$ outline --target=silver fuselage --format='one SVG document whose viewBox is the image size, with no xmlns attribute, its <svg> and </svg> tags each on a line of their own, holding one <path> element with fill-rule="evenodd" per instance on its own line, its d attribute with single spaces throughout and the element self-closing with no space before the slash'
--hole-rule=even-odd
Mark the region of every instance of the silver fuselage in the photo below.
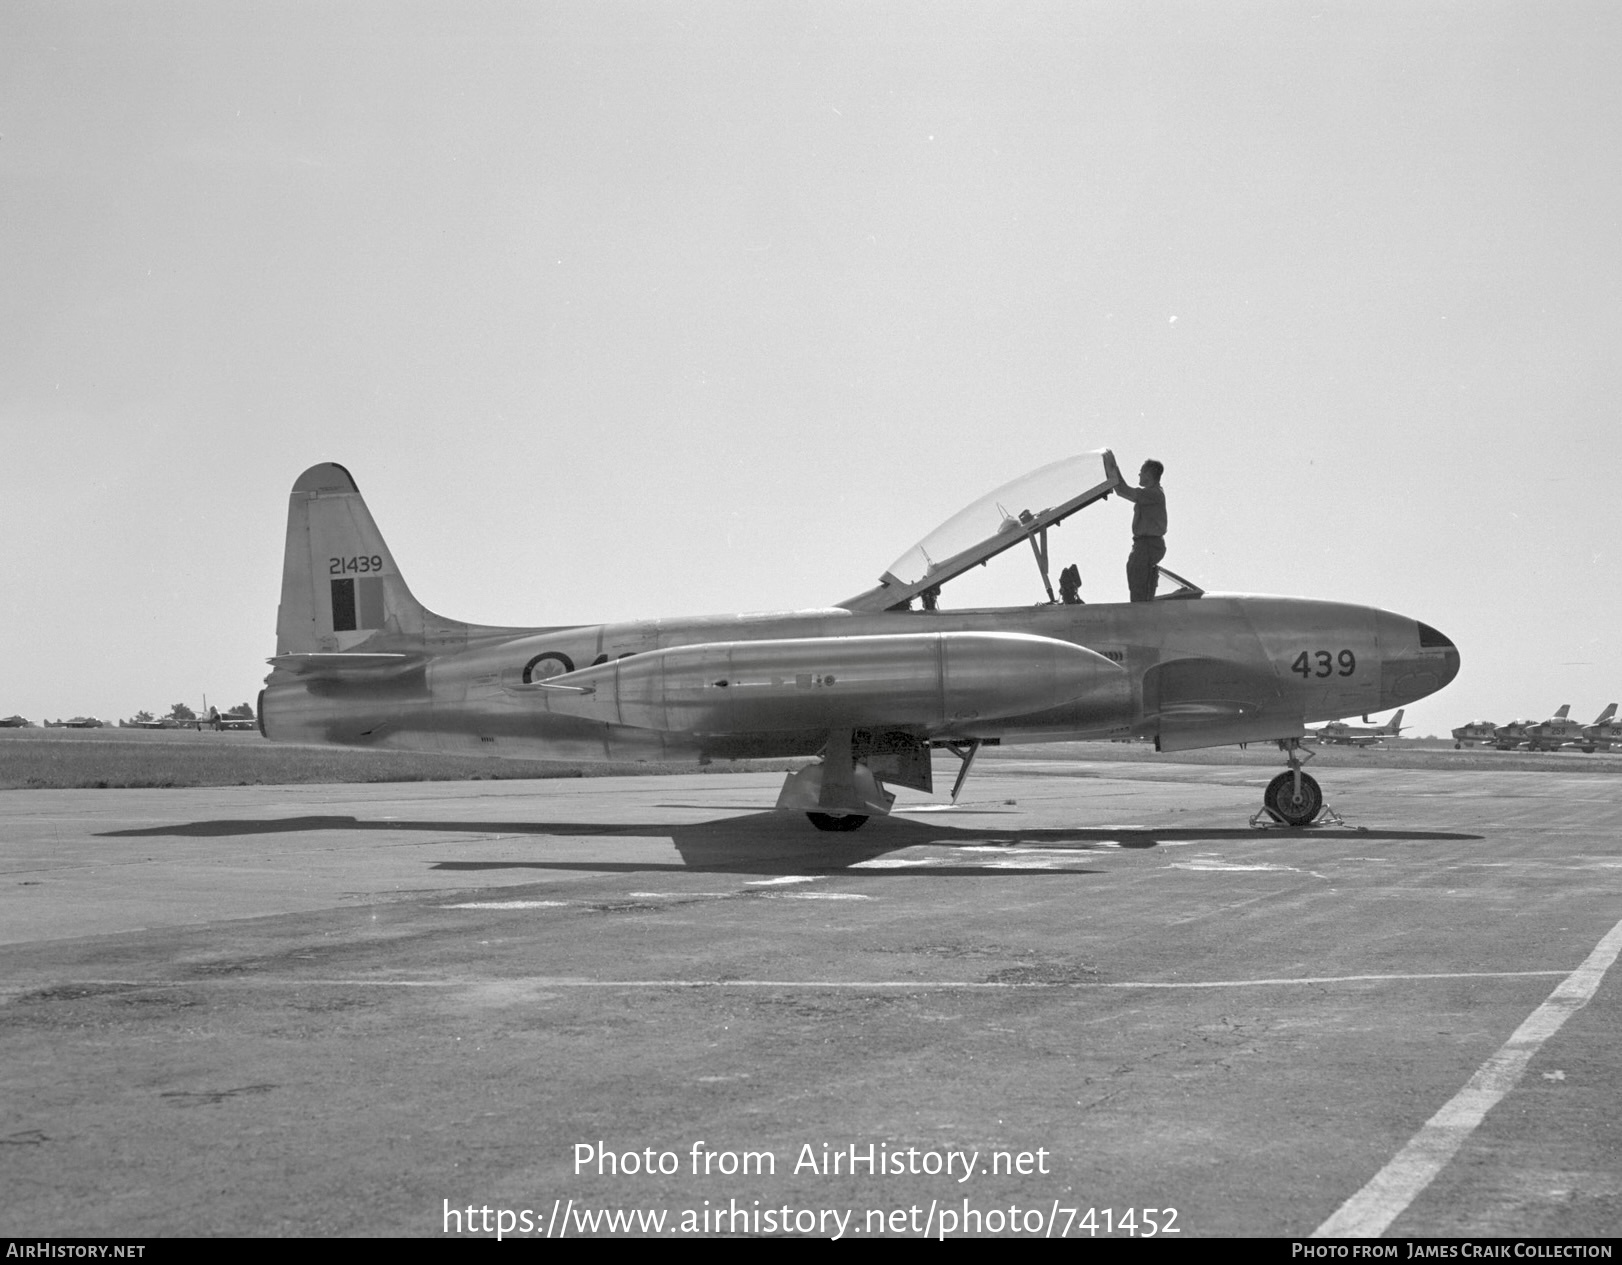
<svg viewBox="0 0 1622 1265">
<path fill-rule="evenodd" d="M 925 741 L 1033 742 L 1140 737 L 1167 751 L 1302 736 L 1305 723 L 1404 706 L 1442 688 L 1458 673 L 1459 654 L 1448 639 L 1407 617 L 1369 607 L 1297 598 L 1206 595 L 1195 600 L 858 614 L 836 608 L 783 614 L 687 618 L 532 630 L 471 628 L 454 640 L 394 639 L 384 630 L 353 649 L 404 657 L 377 670 L 336 672 L 276 670 L 268 679 L 259 710 L 265 734 L 277 740 L 555 760 L 675 762 L 814 755 L 827 742 L 828 726 L 806 724 L 804 706 L 756 707 L 748 732 L 641 727 L 584 716 L 572 696 L 549 689 L 545 681 L 624 659 L 679 647 L 757 641 L 803 642 L 799 674 L 817 678 L 819 653 L 846 666 L 863 645 L 846 639 L 942 633 L 1019 633 L 1083 646 L 1122 669 L 1080 696 L 1006 716 L 928 715 L 911 709 L 905 722 L 883 726 Z M 886 669 L 899 699 L 930 689 L 930 662 Z M 703 716 L 702 694 L 681 700 L 687 714 Z"/>
</svg>

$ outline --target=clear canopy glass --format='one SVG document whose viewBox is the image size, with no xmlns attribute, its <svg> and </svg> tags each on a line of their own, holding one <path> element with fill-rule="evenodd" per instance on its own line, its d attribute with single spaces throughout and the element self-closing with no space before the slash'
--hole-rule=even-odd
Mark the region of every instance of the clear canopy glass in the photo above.
<svg viewBox="0 0 1622 1265">
<path fill-rule="evenodd" d="M 1051 463 L 997 488 L 949 518 L 891 564 L 885 578 L 907 584 L 922 580 L 958 554 L 997 534 L 1018 529 L 1021 522 L 1057 507 L 1106 480 L 1100 449 Z"/>
</svg>

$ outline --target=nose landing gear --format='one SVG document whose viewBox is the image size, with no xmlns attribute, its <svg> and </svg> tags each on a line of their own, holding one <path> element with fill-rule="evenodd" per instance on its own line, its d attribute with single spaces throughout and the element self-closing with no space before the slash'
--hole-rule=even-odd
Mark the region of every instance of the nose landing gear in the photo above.
<svg viewBox="0 0 1622 1265">
<path fill-rule="evenodd" d="M 1298 738 L 1279 740 L 1279 748 L 1286 752 L 1289 768 L 1272 779 L 1264 794 L 1263 807 L 1250 820 L 1251 826 L 1274 824 L 1295 827 L 1304 827 L 1314 822 L 1321 814 L 1326 815 L 1327 824 L 1345 825 L 1343 819 L 1324 803 L 1322 792 L 1316 780 L 1302 770 L 1303 760 L 1313 758 L 1314 752 L 1302 751 Z M 1271 824 L 1263 820 L 1270 817 Z"/>
</svg>

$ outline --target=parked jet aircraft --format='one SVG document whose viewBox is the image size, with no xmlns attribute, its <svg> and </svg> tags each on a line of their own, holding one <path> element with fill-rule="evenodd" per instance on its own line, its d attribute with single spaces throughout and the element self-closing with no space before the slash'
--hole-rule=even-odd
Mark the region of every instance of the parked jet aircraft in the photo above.
<svg viewBox="0 0 1622 1265">
<path fill-rule="evenodd" d="M 1514 720 L 1494 731 L 1494 746 L 1500 750 L 1511 750 L 1527 745 L 1532 731 L 1542 725 L 1566 721 L 1569 711 L 1569 704 L 1563 704 L 1549 720 L 1544 722 L 1535 722 L 1528 718 Z"/>
<path fill-rule="evenodd" d="M 1514 720 L 1494 730 L 1493 745 L 1497 750 L 1512 750 L 1520 746 L 1525 742 L 1527 731 L 1535 722 L 1528 717 Z"/>
<path fill-rule="evenodd" d="M 1593 724 L 1582 728 L 1581 737 L 1572 744 L 1589 753 L 1599 750 L 1609 750 L 1615 746 L 1622 745 L 1622 723 L 1614 718 L 1619 704 L 1610 703 Z"/>
<path fill-rule="evenodd" d="M 777 807 L 804 812 L 820 830 L 852 830 L 894 803 L 885 782 L 932 792 L 931 749 L 948 749 L 961 760 L 953 799 L 983 744 L 1144 737 L 1163 752 L 1277 739 L 1289 766 L 1268 786 L 1263 806 L 1281 822 L 1305 825 L 1323 808 L 1319 786 L 1301 767 L 1305 722 L 1405 705 L 1443 688 L 1460 668 L 1455 645 L 1435 628 L 1380 609 L 1309 599 L 1207 594 L 1189 583 L 1151 602 L 914 611 L 911 600 L 1026 540 L 1046 581 L 1047 529 L 1116 489 L 1108 453 L 1105 478 L 1095 484 L 1098 454 L 1059 461 L 993 492 L 955 516 L 892 564 L 875 587 L 830 607 L 790 612 L 529 628 L 478 626 L 437 616 L 412 597 L 349 472 L 335 464 L 314 465 L 296 480 L 291 494 L 275 658 L 257 707 L 262 733 L 274 740 L 576 760 L 707 761 L 726 758 L 822 756 L 786 778 Z"/>
<path fill-rule="evenodd" d="M 1455 748 L 1459 749 L 1467 745 L 1473 746 L 1477 743 L 1492 743 L 1498 727 L 1494 722 L 1478 720 L 1452 730 L 1451 735 L 1455 741 Z"/>
<path fill-rule="evenodd" d="M 150 730 L 177 729 L 181 727 L 181 722 L 171 716 L 153 717 L 118 722 L 120 727 L 136 728 Z"/>
<path fill-rule="evenodd" d="M 1309 730 L 1309 735 L 1326 744 L 1364 746 L 1377 744 L 1387 737 L 1395 737 L 1400 734 L 1403 710 L 1399 709 L 1389 721 L 1381 725 L 1372 725 L 1367 715 L 1362 716 L 1366 727 L 1351 726 L 1341 721 L 1333 721 L 1316 730 Z"/>
<path fill-rule="evenodd" d="M 1526 732 L 1526 748 L 1531 751 L 1553 751 L 1582 738 L 1583 725 L 1569 718 L 1569 705 L 1563 705 L 1554 717 L 1529 727 Z M 1609 718 L 1610 712 L 1604 712 L 1592 723 L 1597 726 Z"/>
</svg>

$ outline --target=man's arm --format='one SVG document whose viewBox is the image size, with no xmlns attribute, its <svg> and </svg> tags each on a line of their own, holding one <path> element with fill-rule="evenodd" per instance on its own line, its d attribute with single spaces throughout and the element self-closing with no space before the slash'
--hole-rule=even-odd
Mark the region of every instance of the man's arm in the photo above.
<svg viewBox="0 0 1622 1265">
<path fill-rule="evenodd" d="M 1136 491 L 1129 486 L 1122 475 L 1112 451 L 1105 448 L 1103 455 L 1106 476 L 1113 481 L 1114 489 L 1123 499 L 1135 502 L 1138 498 Z"/>
</svg>

